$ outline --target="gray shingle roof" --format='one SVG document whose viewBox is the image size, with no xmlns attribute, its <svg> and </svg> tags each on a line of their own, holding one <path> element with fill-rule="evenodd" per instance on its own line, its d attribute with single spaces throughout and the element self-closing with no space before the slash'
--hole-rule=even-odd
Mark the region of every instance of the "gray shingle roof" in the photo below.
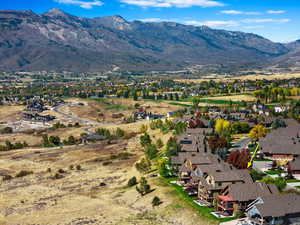
<svg viewBox="0 0 300 225">
<path fill-rule="evenodd" d="M 280 194 L 276 195 L 271 195 L 262 197 L 263 203 L 264 204 L 256 204 L 256 207 L 259 211 L 263 217 L 281 217 L 285 216 L 289 214 L 295 214 L 300 213 L 300 195 L 294 194 Z"/>
<path fill-rule="evenodd" d="M 217 183 L 218 182 L 224 182 L 229 181 L 227 182 L 234 181 L 242 181 L 245 183 L 252 183 L 253 181 L 248 170 L 238 170 L 236 169 L 234 170 L 222 172 L 212 172 L 211 175 Z"/>
<path fill-rule="evenodd" d="M 300 124 L 298 123 L 294 120 L 286 120 L 287 126 L 286 128 L 279 128 L 275 130 L 272 130 L 266 137 L 261 139 L 260 141 L 260 145 L 262 149 L 261 151 L 264 153 L 279 154 L 289 154 L 296 155 L 300 154 L 300 145 L 299 138 L 296 137 L 300 135 Z"/>
<path fill-rule="evenodd" d="M 232 184 L 227 187 L 224 191 L 223 194 L 227 196 L 228 196 L 235 201 L 249 201 L 257 199 L 259 197 L 261 197 L 273 194 L 277 194 L 279 193 L 277 187 L 273 184 L 268 184 L 257 182 L 255 183 L 250 183 L 252 184 L 246 183 L 247 184 L 243 183 Z"/>
</svg>

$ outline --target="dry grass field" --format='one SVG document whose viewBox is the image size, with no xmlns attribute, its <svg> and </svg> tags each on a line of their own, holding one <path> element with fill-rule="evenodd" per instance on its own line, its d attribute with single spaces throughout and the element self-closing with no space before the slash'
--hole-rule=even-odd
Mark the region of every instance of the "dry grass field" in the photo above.
<svg viewBox="0 0 300 225">
<path fill-rule="evenodd" d="M 60 148 L 18 150 L 0 153 L 0 175 L 9 175 L 14 176 L 23 169 L 34 172 L 27 176 L 16 178 L 6 181 L 0 181 L 0 225 L 30 225 L 28 224 L 53 225 L 105 224 L 136 225 L 158 224 L 169 225 L 188 225 L 199 224 L 204 225 L 213 224 L 201 218 L 199 214 L 180 198 L 173 189 L 157 178 L 148 178 L 153 191 L 142 198 L 135 189 L 126 187 L 128 179 L 133 176 L 141 177 L 133 166 L 135 162 L 142 155 L 137 136 L 129 140 L 120 140 L 108 145 L 106 142 L 85 145 Z M 122 152 L 129 152 L 133 154 L 127 159 L 112 159 L 111 156 Z M 154 196 L 159 196 L 163 203 L 156 208 L 152 208 L 151 202 Z M 52 178 L 59 169 L 63 169 L 59 175 L 63 176 L 59 179 Z M 70 168 L 71 165 L 82 165 L 80 170 Z"/>
<path fill-rule="evenodd" d="M 164 115 L 168 112 L 180 109 L 183 107 L 170 105 L 166 102 L 159 102 L 139 100 L 140 101 L 135 101 L 132 99 L 117 98 L 111 99 L 107 99 L 104 101 L 89 100 L 83 99 L 72 98 L 65 100 L 74 104 L 68 104 L 61 108 L 62 111 L 66 113 L 74 116 L 78 118 L 84 119 L 96 122 L 121 122 L 124 118 L 114 118 L 111 116 L 115 113 L 121 113 L 127 117 L 131 115 L 136 110 L 134 106 L 137 102 L 141 106 L 146 108 L 148 112 L 151 112 L 157 114 L 164 114 Z M 77 103 L 82 103 L 81 105 Z"/>
<path fill-rule="evenodd" d="M 4 105 L 0 105 L 0 122 L 12 122 L 18 120 L 21 116 L 21 112 L 23 111 L 24 107 L 25 106 L 16 106 Z"/>
<path fill-rule="evenodd" d="M 254 75 L 249 75 L 230 77 L 225 77 L 221 75 L 216 75 L 204 76 L 203 78 L 197 79 L 180 79 L 176 80 L 177 82 L 188 83 L 199 83 L 204 81 L 208 81 L 212 79 L 217 82 L 220 81 L 226 82 L 231 82 L 235 80 L 260 80 L 264 79 L 267 80 L 273 80 L 277 79 L 280 80 L 287 79 L 298 78 L 300 77 L 300 73 L 280 73 L 278 74 L 262 75 L 258 74 Z"/>
<path fill-rule="evenodd" d="M 34 146 L 39 145 L 42 143 L 42 138 L 39 136 L 38 136 L 31 134 L 18 133 L 15 133 L 11 134 L 1 134 L 0 137 L 0 145 L 5 145 L 6 140 L 7 141 L 10 141 L 11 143 L 22 142 L 27 142 L 30 146 Z"/>
<path fill-rule="evenodd" d="M 230 96 L 222 96 L 212 97 L 206 98 L 204 99 L 217 100 L 223 100 L 230 101 L 228 100 L 237 101 L 247 101 L 245 102 L 249 101 L 252 102 L 250 101 L 254 101 L 258 100 L 253 96 L 249 95 L 232 95 Z"/>
</svg>

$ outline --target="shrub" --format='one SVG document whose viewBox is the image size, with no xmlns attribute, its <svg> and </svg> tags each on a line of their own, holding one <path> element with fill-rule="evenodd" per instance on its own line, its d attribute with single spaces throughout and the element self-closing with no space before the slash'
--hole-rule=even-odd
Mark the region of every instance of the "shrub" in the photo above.
<svg viewBox="0 0 300 225">
<path fill-rule="evenodd" d="M 160 150 L 164 145 L 161 139 L 159 138 L 156 143 L 157 146 Z"/>
<path fill-rule="evenodd" d="M 267 184 L 275 184 L 277 188 L 281 191 L 286 187 L 287 183 L 285 179 L 281 177 L 274 178 L 270 177 L 264 177 L 261 181 Z"/>
<path fill-rule="evenodd" d="M 66 172 L 62 169 L 60 169 L 59 168 L 58 173 L 64 173 Z"/>
<path fill-rule="evenodd" d="M 59 174 L 60 173 L 56 173 L 53 178 L 55 179 L 59 179 L 63 178 L 63 175 Z"/>
<path fill-rule="evenodd" d="M 76 168 L 76 170 L 81 170 L 81 168 L 82 170 L 81 165 L 77 165 Z"/>
<path fill-rule="evenodd" d="M 235 210 L 234 213 L 234 217 L 238 218 L 242 218 L 244 215 L 244 213 L 240 210 Z"/>
<path fill-rule="evenodd" d="M 102 165 L 105 166 L 112 164 L 112 161 L 105 161 L 107 162 L 103 162 Z"/>
<path fill-rule="evenodd" d="M 146 146 L 146 149 L 145 153 L 147 157 L 151 160 L 157 157 L 158 152 L 157 148 L 155 144 L 150 144 Z"/>
<path fill-rule="evenodd" d="M 155 196 L 152 201 L 152 207 L 154 207 L 160 205 L 162 203 L 159 197 Z"/>
<path fill-rule="evenodd" d="M 18 173 L 17 173 L 15 177 L 23 177 L 29 175 L 34 173 L 32 171 L 22 170 Z"/>
<path fill-rule="evenodd" d="M 135 164 L 136 169 L 141 173 L 145 173 L 150 171 L 151 167 L 151 163 L 150 160 L 149 160 L 146 158 L 142 158 L 140 161 Z"/>
<path fill-rule="evenodd" d="M 70 165 L 69 168 L 71 170 L 73 170 L 74 169 L 74 165 Z"/>
<path fill-rule="evenodd" d="M 13 129 L 10 127 L 4 127 L 4 128 L 0 130 L 0 133 L 3 134 L 8 134 L 13 133 Z"/>
<path fill-rule="evenodd" d="M 104 128 L 100 128 L 96 130 L 96 133 L 99 135 L 106 136 L 104 137 L 110 138 L 111 136 L 111 134 L 109 130 Z"/>
<path fill-rule="evenodd" d="M 130 187 L 131 187 L 137 184 L 137 180 L 135 176 L 131 178 L 128 180 L 128 182 L 127 186 Z"/>
<path fill-rule="evenodd" d="M 115 135 L 118 137 L 124 137 L 125 135 L 125 131 L 119 128 L 117 128 Z"/>
<path fill-rule="evenodd" d="M 143 196 L 151 191 L 150 186 L 147 181 L 145 177 L 142 177 L 138 186 L 136 186 L 136 190 Z"/>
<path fill-rule="evenodd" d="M 14 178 L 10 175 L 4 175 L 2 179 L 3 181 L 7 181 L 12 179 Z"/>
<path fill-rule="evenodd" d="M 260 180 L 264 178 L 262 177 L 266 176 L 262 173 L 257 172 L 257 171 L 252 169 L 250 173 L 251 176 L 254 181 Z"/>
<path fill-rule="evenodd" d="M 145 133 L 144 134 L 140 136 L 140 142 L 143 147 L 147 146 L 148 145 L 152 143 L 150 142 L 152 142 L 150 137 L 149 134 Z"/>
</svg>

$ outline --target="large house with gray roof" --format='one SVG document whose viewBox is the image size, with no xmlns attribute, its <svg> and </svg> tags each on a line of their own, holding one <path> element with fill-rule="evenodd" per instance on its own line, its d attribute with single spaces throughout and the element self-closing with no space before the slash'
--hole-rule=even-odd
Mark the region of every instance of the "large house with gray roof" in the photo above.
<svg viewBox="0 0 300 225">
<path fill-rule="evenodd" d="M 292 193 L 290 194 L 286 194 L 268 195 L 257 198 L 256 200 L 249 205 L 246 211 L 248 220 L 253 224 L 262 225 L 268 224 L 275 225 L 293 224 L 295 225 L 299 224 L 300 218 L 300 195 Z"/>
<path fill-rule="evenodd" d="M 262 138 L 259 142 L 261 149 L 261 153 L 267 158 L 274 160 L 292 160 L 300 156 L 300 124 L 294 120 L 290 119 L 286 121 L 287 127 L 279 128 L 271 131 L 266 137 Z"/>
<path fill-rule="evenodd" d="M 218 202 L 218 208 L 222 213 L 226 214 L 233 215 L 235 210 L 239 210 L 244 211 L 248 205 L 259 197 L 271 195 L 280 193 L 277 188 L 274 184 L 267 184 L 259 182 L 253 183 L 237 183 L 229 185 L 222 190 L 221 194 L 217 197 L 219 201 Z"/>
</svg>

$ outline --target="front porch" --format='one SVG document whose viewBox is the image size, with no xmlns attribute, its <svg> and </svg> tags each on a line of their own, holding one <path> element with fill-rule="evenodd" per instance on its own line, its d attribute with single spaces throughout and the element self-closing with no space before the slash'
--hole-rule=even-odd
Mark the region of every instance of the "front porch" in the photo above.
<svg viewBox="0 0 300 225">
<path fill-rule="evenodd" d="M 219 197 L 218 195 L 218 209 L 220 212 L 227 213 L 231 215 L 233 215 L 234 207 L 234 205 L 235 201 L 228 196 L 224 196 L 220 195 Z"/>
</svg>

